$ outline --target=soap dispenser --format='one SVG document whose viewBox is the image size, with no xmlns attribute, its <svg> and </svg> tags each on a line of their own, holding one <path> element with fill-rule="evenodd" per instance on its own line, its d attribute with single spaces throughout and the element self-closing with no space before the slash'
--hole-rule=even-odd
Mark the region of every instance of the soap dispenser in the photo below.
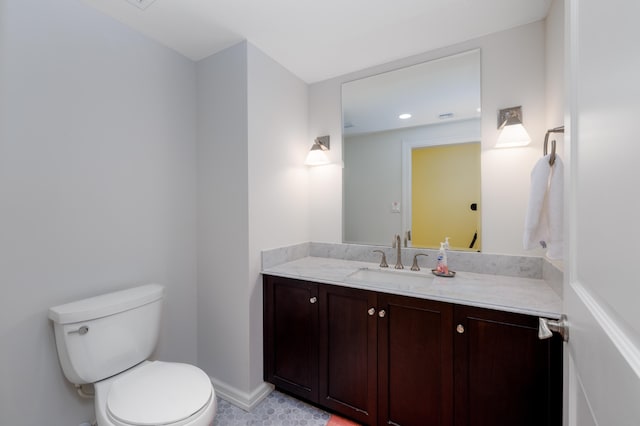
<svg viewBox="0 0 640 426">
<path fill-rule="evenodd" d="M 446 275 L 450 274 L 449 273 L 447 262 L 447 255 L 444 242 L 441 242 L 437 260 L 436 272 L 440 274 Z"/>
</svg>

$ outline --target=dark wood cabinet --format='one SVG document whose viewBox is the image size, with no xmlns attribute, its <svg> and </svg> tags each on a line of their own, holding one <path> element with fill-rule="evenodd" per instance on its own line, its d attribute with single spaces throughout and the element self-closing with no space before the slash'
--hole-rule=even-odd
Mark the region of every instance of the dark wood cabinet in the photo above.
<svg viewBox="0 0 640 426">
<path fill-rule="evenodd" d="M 379 425 L 451 425 L 453 412 L 453 362 L 452 305 L 435 301 L 392 295 L 378 294 L 378 395 Z"/>
<path fill-rule="evenodd" d="M 561 425 L 562 415 L 562 338 L 557 335 L 545 340 L 538 340 L 538 318 L 520 314 L 456 305 L 454 312 L 456 326 L 455 347 L 455 426 L 518 426 Z"/>
<path fill-rule="evenodd" d="M 438 426 L 531 425 L 558 426 L 562 423 L 562 339 L 556 335 L 546 341 L 537 338 L 538 317 L 351 288 L 269 276 L 264 277 L 264 325 L 265 379 L 280 389 L 367 425 Z"/>
<path fill-rule="evenodd" d="M 318 312 L 317 308 L 318 292 L 318 285 L 311 282 L 268 276 L 264 280 L 264 357 L 264 380 L 290 393 L 313 402 L 318 402 Z"/>
<path fill-rule="evenodd" d="M 337 286 L 320 285 L 319 291 L 320 347 L 319 383 L 320 403 L 327 408 L 345 415 L 363 424 L 375 424 L 377 412 L 377 349 L 376 345 L 377 337 L 376 292 Z"/>
</svg>

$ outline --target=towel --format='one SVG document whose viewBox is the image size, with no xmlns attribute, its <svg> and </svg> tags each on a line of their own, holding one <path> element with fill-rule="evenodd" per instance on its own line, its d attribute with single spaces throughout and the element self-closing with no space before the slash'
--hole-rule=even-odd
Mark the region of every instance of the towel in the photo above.
<svg viewBox="0 0 640 426">
<path fill-rule="evenodd" d="M 547 257 L 551 259 L 562 259 L 563 253 L 563 219 L 564 167 L 561 158 L 557 155 L 553 166 L 549 165 L 550 154 L 540 159 L 535 165 L 531 173 L 531 181 L 530 198 L 525 220 L 524 240 L 524 249 L 529 250 L 539 247 L 547 248 Z"/>
</svg>

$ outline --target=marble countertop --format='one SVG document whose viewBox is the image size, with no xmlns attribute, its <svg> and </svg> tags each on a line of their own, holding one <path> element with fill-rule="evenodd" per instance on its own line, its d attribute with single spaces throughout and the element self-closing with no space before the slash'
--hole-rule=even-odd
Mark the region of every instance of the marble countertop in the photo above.
<svg viewBox="0 0 640 426">
<path fill-rule="evenodd" d="M 375 263 L 316 257 L 305 257 L 300 259 L 263 269 L 263 274 L 371 290 L 395 294 L 435 300 L 544 317 L 558 319 L 562 311 L 562 302 L 559 296 L 544 280 L 465 272 L 457 272 L 454 278 L 435 277 L 429 268 L 414 272 L 407 269 L 399 271 L 389 268 L 381 268 Z M 387 275 L 400 274 L 407 278 L 392 282 L 368 282 L 352 275 L 362 268 L 385 271 Z"/>
</svg>

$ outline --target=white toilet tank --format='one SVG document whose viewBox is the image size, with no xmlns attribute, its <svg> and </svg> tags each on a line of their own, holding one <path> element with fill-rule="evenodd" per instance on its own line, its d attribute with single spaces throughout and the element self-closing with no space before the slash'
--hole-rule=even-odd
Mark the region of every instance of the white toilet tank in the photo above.
<svg viewBox="0 0 640 426">
<path fill-rule="evenodd" d="M 94 383 L 119 373 L 147 359 L 153 351 L 158 341 L 164 287 L 158 284 L 149 284 L 125 290 L 109 293 L 54 307 L 49 309 L 49 318 L 53 321 L 58 354 L 63 371 L 67 379 L 74 384 Z"/>
</svg>

